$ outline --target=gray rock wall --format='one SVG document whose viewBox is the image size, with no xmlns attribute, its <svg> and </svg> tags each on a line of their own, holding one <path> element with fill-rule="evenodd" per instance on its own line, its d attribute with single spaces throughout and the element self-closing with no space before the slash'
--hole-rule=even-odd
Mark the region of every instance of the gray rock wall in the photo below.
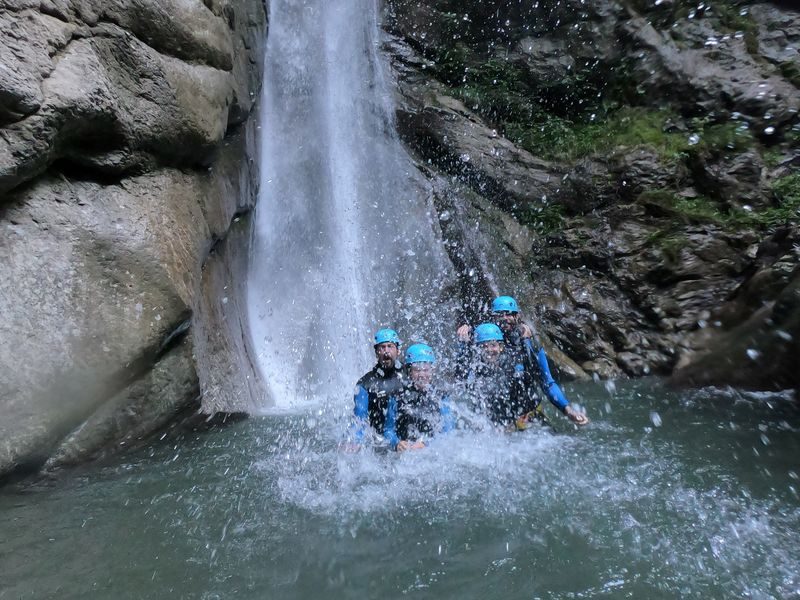
<svg viewBox="0 0 800 600">
<path fill-rule="evenodd" d="M 252 401 L 250 388 L 230 394 L 197 373 L 225 368 L 250 376 L 239 324 L 229 324 L 224 311 L 213 308 L 238 301 L 231 271 L 241 267 L 246 250 L 226 239 L 233 223 L 254 205 L 257 188 L 255 104 L 259 91 L 267 14 L 261 0 L 118 0 L 0 1 L 0 153 L 0 407 L 5 415 L 0 428 L 0 476 L 44 464 L 75 461 L 133 440 L 168 422 L 183 407 L 204 403 L 209 410 L 245 410 Z M 235 350 L 207 369 L 210 332 Z"/>
<path fill-rule="evenodd" d="M 454 264 L 460 268 L 466 313 L 474 313 L 496 291 L 516 294 L 544 334 L 573 361 L 560 361 L 568 372 L 606 378 L 671 373 L 680 366 L 675 382 L 696 384 L 729 382 L 759 389 L 797 386 L 794 370 L 788 366 L 792 341 L 800 337 L 790 284 L 800 265 L 797 248 L 800 226 L 800 93 L 799 12 L 791 3 L 720 0 L 711 4 L 677 0 L 656 3 L 636 0 L 544 0 L 532 3 L 506 1 L 392 0 L 387 3 L 387 47 L 398 82 L 398 128 L 403 139 L 434 186 L 439 214 Z"/>
</svg>

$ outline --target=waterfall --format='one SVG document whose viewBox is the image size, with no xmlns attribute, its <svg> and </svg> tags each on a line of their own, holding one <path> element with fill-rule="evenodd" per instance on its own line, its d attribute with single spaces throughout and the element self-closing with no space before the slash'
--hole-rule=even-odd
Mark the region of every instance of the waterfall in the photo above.
<svg viewBox="0 0 800 600">
<path fill-rule="evenodd" d="M 378 0 L 273 0 L 269 5 L 270 29 L 266 53 L 262 118 L 261 192 L 256 217 L 248 283 L 248 299 L 253 343 L 271 404 L 286 406 L 315 397 L 347 398 L 358 376 L 372 364 L 371 333 L 380 326 L 396 326 L 403 337 L 427 338 L 443 318 L 431 316 L 447 301 L 439 297 L 452 272 L 439 242 L 438 225 L 427 188 L 397 139 L 393 122 L 393 106 L 388 71 L 381 55 Z"/>
</svg>

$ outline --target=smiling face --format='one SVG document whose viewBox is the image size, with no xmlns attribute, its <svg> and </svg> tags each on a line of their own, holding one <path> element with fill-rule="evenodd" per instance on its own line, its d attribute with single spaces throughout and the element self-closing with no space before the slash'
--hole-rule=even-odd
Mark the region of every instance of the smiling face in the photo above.
<svg viewBox="0 0 800 600">
<path fill-rule="evenodd" d="M 398 358 L 399 354 L 399 349 L 396 343 L 390 342 L 384 342 L 374 346 L 375 353 L 377 361 L 380 367 L 384 369 L 393 369 Z"/>
<path fill-rule="evenodd" d="M 507 334 L 514 330 L 518 323 L 518 314 L 506 311 L 501 311 L 492 313 L 493 320 L 504 333 Z"/>
<path fill-rule="evenodd" d="M 494 340 L 490 340 L 480 344 L 479 346 L 482 358 L 487 364 L 496 364 L 503 350 L 503 345 L 501 342 Z"/>
<path fill-rule="evenodd" d="M 421 362 L 409 365 L 409 376 L 415 388 L 420 391 L 425 391 L 431 384 L 433 373 L 433 364 L 425 362 Z"/>
</svg>

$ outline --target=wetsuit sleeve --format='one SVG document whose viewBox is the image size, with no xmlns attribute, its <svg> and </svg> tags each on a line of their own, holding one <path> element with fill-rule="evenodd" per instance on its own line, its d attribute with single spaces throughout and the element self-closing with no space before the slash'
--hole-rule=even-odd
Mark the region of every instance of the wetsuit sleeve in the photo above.
<svg viewBox="0 0 800 600">
<path fill-rule="evenodd" d="M 367 390 L 362 386 L 358 384 L 354 398 L 354 415 L 355 419 L 351 429 L 352 434 L 355 440 L 359 442 L 363 440 L 368 422 L 368 415 L 369 399 Z"/>
<path fill-rule="evenodd" d="M 446 433 L 455 429 L 456 424 L 455 415 L 452 409 L 450 401 L 448 396 L 443 396 L 440 402 L 441 428 L 442 433 Z"/>
<path fill-rule="evenodd" d="M 396 397 L 392 396 L 389 400 L 386 414 L 383 434 L 385 439 L 388 441 L 392 449 L 396 449 L 397 446 L 400 440 L 397 434 L 397 416 L 398 410 Z"/>
<path fill-rule="evenodd" d="M 545 394 L 551 403 L 563 412 L 569 404 L 569 402 L 552 376 L 546 354 L 543 348 L 540 348 L 536 356 L 538 367 L 538 377 Z M 526 347 L 530 353 L 535 353 L 530 340 L 526 340 Z"/>
</svg>

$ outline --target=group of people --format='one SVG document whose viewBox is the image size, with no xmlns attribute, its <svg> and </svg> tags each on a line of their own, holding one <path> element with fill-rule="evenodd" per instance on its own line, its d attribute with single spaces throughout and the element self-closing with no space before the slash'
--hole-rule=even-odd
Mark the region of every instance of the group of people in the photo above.
<svg viewBox="0 0 800 600">
<path fill-rule="evenodd" d="M 456 330 L 459 343 L 455 374 L 460 382 L 470 409 L 484 415 L 496 426 L 508 431 L 523 430 L 538 424 L 546 424 L 540 392 L 574 423 L 585 426 L 589 421 L 585 414 L 573 408 L 553 378 L 544 349 L 535 346 L 531 328 L 522 321 L 517 301 L 509 296 L 498 296 L 491 304 L 491 320 L 475 326 L 463 325 Z M 401 364 L 401 340 L 396 330 L 380 329 L 374 336 L 376 365 L 357 382 L 354 399 L 354 421 L 351 433 L 352 448 L 356 448 L 374 436 L 382 437 L 391 448 L 400 451 L 424 447 L 427 440 L 437 434 L 453 430 L 456 425 L 453 406 L 435 371 L 436 355 L 430 345 L 417 343 L 407 347 Z"/>
</svg>

